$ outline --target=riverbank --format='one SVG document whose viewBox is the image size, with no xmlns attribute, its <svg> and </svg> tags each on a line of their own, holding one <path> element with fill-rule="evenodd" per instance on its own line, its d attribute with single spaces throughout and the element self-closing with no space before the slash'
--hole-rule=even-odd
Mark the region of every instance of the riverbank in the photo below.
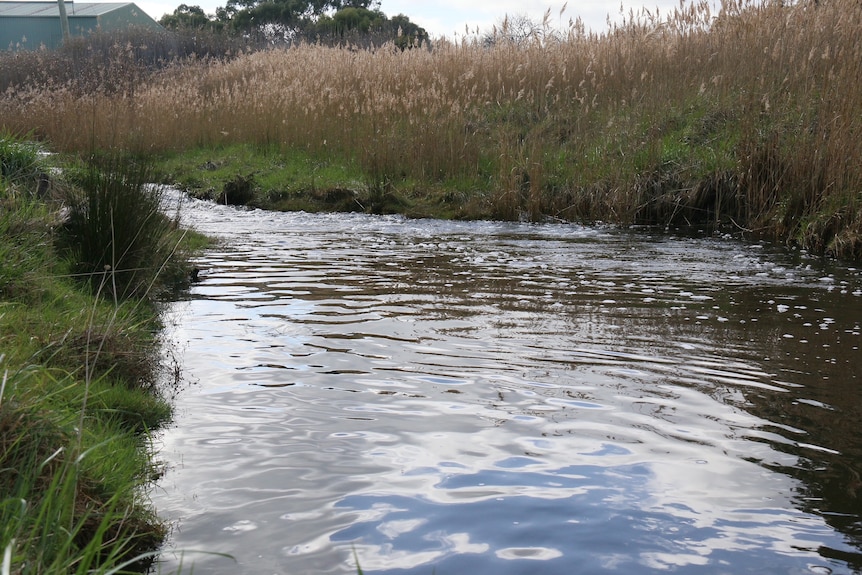
<svg viewBox="0 0 862 575">
<path fill-rule="evenodd" d="M 186 258 L 194 244 L 162 213 L 159 196 L 139 186 L 147 171 L 122 160 L 63 165 L 64 177 L 48 176 L 57 169 L 36 144 L 0 134 L 0 336 L 0 552 L 4 553 L 3 573 L 138 573 L 169 530 L 151 508 L 144 488 L 161 474 L 149 442 L 149 433 L 171 418 L 170 394 L 179 377 L 161 364 L 159 336 L 159 295 L 181 287 L 183 275 L 188 275 Z"/>
<path fill-rule="evenodd" d="M 532 36 L 515 38 L 505 32 L 435 42 L 429 47 L 402 51 L 390 45 L 368 50 L 307 44 L 161 61 L 146 58 L 161 49 L 152 43 L 129 43 L 99 59 L 76 63 L 73 55 L 39 54 L 2 59 L 0 117 L 4 126 L 17 131 L 35 130 L 63 151 L 121 148 L 158 159 L 166 178 L 198 194 L 274 209 L 351 210 L 449 218 L 528 219 L 728 229 L 842 258 L 862 259 L 862 92 L 862 11 L 854 0 L 779 2 L 727 1 L 716 14 L 707 3 L 690 3 L 665 16 L 643 10 L 603 33 L 586 32 L 576 19 L 564 30 L 538 25 Z M 61 71 L 94 67 L 93 73 L 67 77 Z M 37 77 L 22 72 L 43 69 Z"/>
</svg>

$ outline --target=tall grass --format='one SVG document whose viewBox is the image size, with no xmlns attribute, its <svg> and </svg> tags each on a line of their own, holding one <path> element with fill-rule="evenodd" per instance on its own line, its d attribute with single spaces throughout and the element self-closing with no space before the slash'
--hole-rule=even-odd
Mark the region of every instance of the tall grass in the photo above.
<svg viewBox="0 0 862 575">
<path fill-rule="evenodd" d="M 184 258 L 178 257 L 177 250 L 182 244 L 182 234 L 175 220 L 166 217 L 166 206 L 162 188 L 150 185 L 157 179 L 147 162 L 116 154 L 91 157 L 84 167 L 71 177 L 75 184 L 63 199 L 68 209 L 68 215 L 59 238 L 62 249 L 75 262 L 74 271 L 89 280 L 92 285 L 122 299 L 148 295 L 158 280 L 160 285 L 182 283 L 189 277 Z"/>
<path fill-rule="evenodd" d="M 167 531 L 148 504 L 143 488 L 158 472 L 148 441 L 148 431 L 170 418 L 171 409 L 156 383 L 159 375 L 155 334 L 159 318 L 146 293 L 135 286 L 154 284 L 150 276 L 127 282 L 109 270 L 102 270 L 96 283 L 81 283 L 74 258 L 61 257 L 57 245 L 66 246 L 65 253 L 80 256 L 90 253 L 89 248 L 70 249 L 82 240 L 77 227 L 64 221 L 67 208 L 29 193 L 23 179 L 0 181 L 0 443 L 0 551 L 3 555 L 3 574 L 138 572 Z M 156 209 L 146 188 L 134 187 L 139 198 L 126 204 L 111 203 L 106 217 L 116 225 L 108 244 L 110 253 L 129 251 L 109 247 L 121 237 L 138 237 L 141 233 L 160 232 L 177 239 L 179 232 L 171 227 L 120 229 L 119 225 L 141 225 L 142 220 L 126 219 L 120 210 Z M 153 248 L 168 240 L 149 237 L 152 261 L 136 260 L 136 267 L 152 270 L 164 268 L 163 252 Z M 110 177 L 132 186 L 134 171 L 127 169 Z M 87 190 L 78 190 L 74 196 L 88 197 Z M 98 196 L 99 188 L 88 190 Z"/>
<path fill-rule="evenodd" d="M 85 431 L 76 430 L 77 414 L 57 407 L 66 404 L 66 399 L 57 396 L 71 394 L 71 388 L 81 387 L 71 376 L 56 380 L 47 370 L 33 368 L 4 375 L 4 391 L 0 408 L 0 426 L 3 430 L 1 463 L 0 538 L 5 552 L 10 553 L 11 573 L 88 573 L 97 568 L 105 569 L 142 555 L 157 546 L 165 532 L 147 506 L 140 488 L 141 478 L 150 472 L 148 459 L 142 455 L 140 443 L 118 426 L 109 424 L 106 429 L 94 429 L 91 421 Z M 31 397 L 36 392 L 44 393 L 44 397 Z"/>
<path fill-rule="evenodd" d="M 436 42 L 431 49 L 398 50 L 391 46 L 362 50 L 307 44 L 284 49 L 239 53 L 231 59 L 185 60 L 137 79 L 133 91 L 93 91 L 70 84 L 18 84 L 0 99 L 0 122 L 12 131 L 35 130 L 65 151 L 120 147 L 141 152 L 161 152 L 244 143 L 277 150 L 297 149 L 321 157 L 341 157 L 360 166 L 372 181 L 392 185 L 457 186 L 482 213 L 502 217 L 548 217 L 669 225 L 704 224 L 730 225 L 842 255 L 862 255 L 862 219 L 859 194 L 862 172 L 862 10 L 855 0 L 814 1 L 724 0 L 716 13 L 707 2 L 686 3 L 667 15 L 643 9 L 601 33 L 588 33 L 576 19 L 563 31 L 550 31 L 547 20 L 533 35 L 517 36 L 502 28 L 496 36 Z"/>
</svg>

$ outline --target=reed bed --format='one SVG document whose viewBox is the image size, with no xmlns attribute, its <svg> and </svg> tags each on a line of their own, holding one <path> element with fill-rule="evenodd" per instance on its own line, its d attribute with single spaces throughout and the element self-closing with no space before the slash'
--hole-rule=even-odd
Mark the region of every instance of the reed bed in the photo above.
<svg viewBox="0 0 862 575">
<path fill-rule="evenodd" d="M 476 213 L 503 218 L 546 218 L 668 225 L 726 225 L 846 257 L 862 257 L 862 90 L 862 8 L 856 0 L 813 1 L 727 0 L 713 13 L 708 2 L 683 3 L 671 13 L 635 12 L 603 33 L 587 33 L 577 19 L 565 30 L 551 30 L 546 21 L 543 33 L 513 41 L 504 28 L 495 36 L 436 41 L 431 49 L 400 50 L 388 44 L 371 50 L 300 43 L 289 48 L 238 53 L 231 58 L 184 59 L 164 68 L 133 76 L 118 90 L 67 83 L 22 83 L 8 89 L 0 100 L 0 126 L 15 132 L 34 131 L 60 150 L 75 151 L 117 147 L 148 154 L 241 144 L 354 162 L 373 181 L 395 186 L 455 187 L 465 204 L 481 206 Z"/>
</svg>

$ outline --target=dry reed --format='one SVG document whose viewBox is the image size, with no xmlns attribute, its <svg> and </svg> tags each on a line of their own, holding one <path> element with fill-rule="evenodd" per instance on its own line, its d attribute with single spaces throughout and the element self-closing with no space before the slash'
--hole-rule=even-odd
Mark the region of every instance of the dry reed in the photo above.
<svg viewBox="0 0 862 575">
<path fill-rule="evenodd" d="M 775 1 L 725 0 L 715 14 L 707 2 L 685 4 L 666 15 L 643 10 L 600 34 L 586 33 L 578 20 L 566 29 L 512 41 L 502 30 L 496 37 L 437 42 L 432 49 L 399 50 L 389 45 L 366 51 L 307 44 L 283 49 L 243 53 L 229 60 L 188 59 L 151 74 L 129 74 L 121 90 L 82 88 L 75 83 L 20 83 L 0 97 L 0 127 L 19 132 L 34 131 L 63 151 L 120 147 L 145 153 L 242 143 L 348 158 L 388 181 L 462 181 L 487 193 L 492 213 L 502 217 L 541 216 L 668 224 L 725 221 L 841 254 L 862 255 L 860 199 L 862 169 L 862 10 L 857 0 L 779 2 Z"/>
</svg>

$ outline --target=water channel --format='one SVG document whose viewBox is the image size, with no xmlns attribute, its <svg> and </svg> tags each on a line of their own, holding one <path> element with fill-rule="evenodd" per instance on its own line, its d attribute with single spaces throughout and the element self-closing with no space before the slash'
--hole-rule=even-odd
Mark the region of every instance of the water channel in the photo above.
<svg viewBox="0 0 862 575">
<path fill-rule="evenodd" d="M 332 574 L 363 573 L 464 575 L 633 573 L 780 574 L 862 573 L 862 270 L 765 244 L 734 239 L 562 224 L 433 221 L 351 214 L 267 213 L 183 199 L 184 223 L 223 241 L 200 258 L 201 278 L 187 299 L 170 305 L 164 338 L 184 373 L 173 423 L 155 438 L 167 471 L 151 494 L 159 514 L 176 525 L 156 568 L 162 573 L 231 574 Z M 231 554 L 233 559 L 192 550 Z"/>
</svg>

